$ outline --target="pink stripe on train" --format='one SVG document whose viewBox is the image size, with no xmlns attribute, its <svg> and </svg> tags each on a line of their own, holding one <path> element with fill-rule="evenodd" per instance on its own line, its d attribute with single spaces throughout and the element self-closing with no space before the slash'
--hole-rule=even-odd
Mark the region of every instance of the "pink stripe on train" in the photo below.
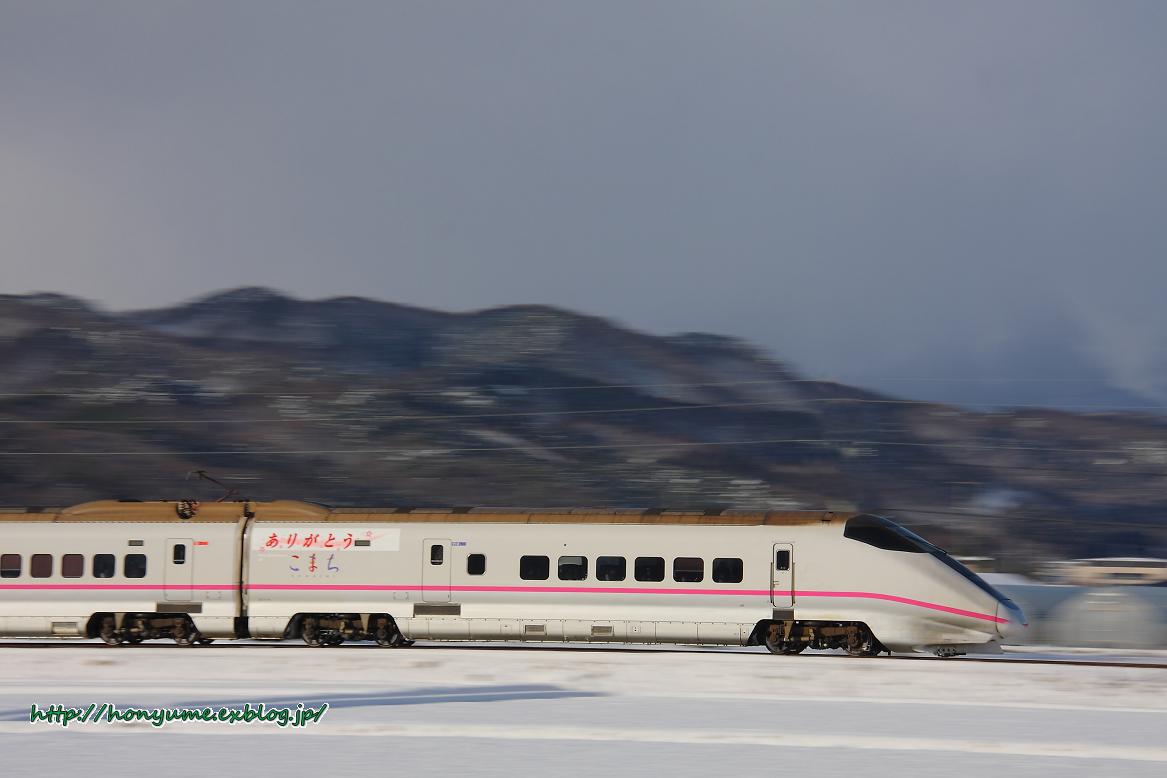
<svg viewBox="0 0 1167 778">
<path fill-rule="evenodd" d="M 898 596 L 879 593 L 862 592 L 797 591 L 797 596 L 802 597 L 855 598 L 866 599 L 876 599 L 914 606 L 997 623 L 1009 623 L 1007 619 L 1000 618 L 994 615 L 983 614 L 975 612 Z"/>
<path fill-rule="evenodd" d="M 513 586 L 443 586 L 335 584 L 248 584 L 248 590 L 315 590 L 338 591 L 441 591 L 464 592 L 547 593 L 609 594 L 688 595 L 769 596 L 770 590 L 661 588 L 619 587 Z"/>
<path fill-rule="evenodd" d="M 667 588 L 519 586 L 399 586 L 328 584 L 249 584 L 248 590 L 372 591 L 421 591 L 536 593 L 624 594 L 673 595 L 770 596 L 770 590 L 746 589 L 689 589 Z M 872 599 L 898 603 L 996 623 L 1008 623 L 1007 619 L 929 602 L 887 594 L 868 592 L 839 592 L 803 590 L 799 591 L 777 590 L 773 593 L 779 596 Z"/>
<path fill-rule="evenodd" d="M 770 597 L 770 591 L 763 589 L 720 589 L 611 587 L 512 586 L 435 586 L 340 584 L 248 584 L 248 591 L 327 591 L 410 592 L 443 591 L 475 593 L 543 593 L 664 595 Z M 778 590 L 773 593 L 779 596 L 855 599 L 874 599 L 928 609 L 996 623 L 1009 623 L 1007 619 L 929 602 L 882 593 L 845 591 L 800 591 Z M 0 591 L 9 590 L 175 591 L 180 590 L 207 591 L 223 591 L 234 590 L 238 587 L 233 584 L 198 585 L 194 586 L 150 584 L 95 584 L 81 583 L 9 584 L 0 584 Z"/>
<path fill-rule="evenodd" d="M 0 584 L 0 591 L 11 590 L 117 590 L 130 591 L 165 590 L 223 591 L 239 589 L 237 584 L 203 585 L 189 586 L 185 585 L 145 584 L 82 584 L 49 583 L 45 584 Z"/>
</svg>

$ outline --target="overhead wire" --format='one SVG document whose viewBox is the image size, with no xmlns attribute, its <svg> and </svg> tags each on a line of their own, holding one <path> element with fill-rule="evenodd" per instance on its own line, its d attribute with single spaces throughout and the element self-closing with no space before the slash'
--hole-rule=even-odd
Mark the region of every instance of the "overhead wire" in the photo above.
<svg viewBox="0 0 1167 778">
<path fill-rule="evenodd" d="M 542 417 L 673 412 L 711 409 L 752 408 L 787 406 L 796 406 L 803 403 L 817 403 L 924 406 L 934 406 L 939 404 L 928 401 L 835 397 L 820 398 L 788 398 L 776 400 L 712 403 L 675 403 L 667 405 L 606 408 L 477 413 L 419 414 L 367 414 L 359 417 L 364 421 L 457 421 L 470 419 Z M 127 426 L 157 424 L 252 424 L 275 423 L 283 424 L 346 421 L 346 417 L 340 411 L 336 414 L 296 416 L 223 418 L 215 419 L 196 418 L 108 419 L 70 419 L 0 418 L 0 425 L 76 425 Z M 1022 408 L 1058 411 L 1066 409 L 1035 405 L 1011 405 L 1008 410 Z M 1128 406 L 1120 410 L 1167 410 L 1167 405 L 1159 406 Z M 984 407 L 1000 407 L 994 404 L 979 404 Z M 1082 407 L 1103 408 L 1109 406 L 1078 406 Z"/>
<path fill-rule="evenodd" d="M 185 395 L 274 397 L 295 396 L 340 396 L 349 395 L 405 393 L 415 395 L 446 395 L 457 392 L 480 391 L 494 391 L 501 387 L 526 391 L 570 391 L 659 388 L 683 388 L 820 383 L 839 383 L 834 381 L 804 378 L 800 379 L 757 379 L 736 381 L 611 384 L 531 385 L 500 382 L 478 385 L 456 385 L 451 387 L 430 389 L 412 389 L 402 386 L 379 388 L 354 388 L 330 390 L 298 391 L 242 392 L 207 389 L 188 391 Z M 143 391 L 134 389 L 94 388 L 35 392 L 0 392 L 0 397 L 48 396 L 91 397 L 97 394 L 150 394 L 172 396 L 174 391 Z"/>
<path fill-rule="evenodd" d="M 229 396 L 272 397 L 295 396 L 343 396 L 347 394 L 383 394 L 399 392 L 421 395 L 444 395 L 454 392 L 479 391 L 494 391 L 502 387 L 530 392 L 543 391 L 578 391 L 631 389 L 726 387 L 761 385 L 814 384 L 840 385 L 841 379 L 826 377 L 810 378 L 784 378 L 725 381 L 636 383 L 544 385 L 511 384 L 504 381 L 477 385 L 461 385 L 432 389 L 411 389 L 405 385 L 382 388 L 351 388 L 309 391 L 283 390 L 277 391 L 247 392 L 213 389 L 196 389 L 184 392 L 184 396 Z M 1047 377 L 912 377 L 897 376 L 867 379 L 869 384 L 907 383 L 1111 383 L 1110 379 L 1099 378 Z M 101 394 L 161 395 L 172 396 L 174 391 L 153 391 L 130 388 L 92 387 L 50 391 L 0 392 L 0 397 L 90 397 Z M 928 404 L 947 404 L 939 401 L 912 401 Z"/>
<path fill-rule="evenodd" d="M 1088 448 L 1072 448 L 1049 446 L 989 446 L 980 444 L 866 440 L 846 438 L 767 438 L 761 439 L 722 441 L 684 441 L 643 443 L 548 445 L 539 444 L 487 447 L 436 447 L 419 449 L 383 448 L 340 449 L 255 449 L 187 451 L 166 451 L 172 455 L 242 455 L 251 454 L 280 455 L 424 453 L 436 452 L 452 453 L 545 450 L 635 449 L 644 448 L 787 444 L 832 445 L 854 447 L 875 446 L 948 449 L 957 450 L 1011 452 L 1043 452 L 1130 455 L 1128 449 Z M 0 456 L 44 456 L 97 455 L 106 454 L 115 456 L 158 455 L 158 451 L 85 452 L 81 451 L 56 452 L 18 451 L 0 451 Z"/>
<path fill-rule="evenodd" d="M 369 414 L 360 416 L 360 421 L 456 421 L 470 419 L 509 418 L 622 414 L 771 406 L 790 403 L 789 399 L 768 401 L 630 407 L 626 408 L 580 409 L 536 411 L 422 415 L 412 414 Z M 94 419 L 90 420 L 48 419 L 0 419 L 0 424 L 103 425 L 172 424 L 238 424 L 261 423 L 299 423 L 347 421 L 343 415 L 324 415 L 275 418 L 203 419 Z"/>
</svg>

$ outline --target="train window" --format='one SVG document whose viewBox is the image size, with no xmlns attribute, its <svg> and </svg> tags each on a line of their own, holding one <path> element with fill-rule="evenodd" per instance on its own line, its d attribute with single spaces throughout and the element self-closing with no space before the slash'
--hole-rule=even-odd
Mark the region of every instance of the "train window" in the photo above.
<svg viewBox="0 0 1167 778">
<path fill-rule="evenodd" d="M 634 576 L 637 581 L 663 581 L 665 569 L 665 562 L 663 558 L 657 557 L 636 557 L 634 564 Z"/>
<path fill-rule="evenodd" d="M 20 554 L 9 553 L 0 555 L 0 578 L 16 578 L 21 575 L 22 561 Z"/>
<path fill-rule="evenodd" d="M 679 582 L 701 582 L 704 577 L 704 563 L 702 558 L 687 558 L 683 557 L 674 559 L 673 568 L 673 580 Z"/>
<path fill-rule="evenodd" d="M 715 583 L 740 583 L 743 579 L 743 563 L 741 559 L 737 558 L 714 558 L 712 565 L 712 578 Z"/>
<path fill-rule="evenodd" d="M 486 567 L 486 558 L 484 554 L 470 554 L 467 558 L 467 573 L 470 575 L 484 575 Z"/>
<path fill-rule="evenodd" d="M 52 576 L 53 558 L 51 554 L 32 554 L 30 562 L 30 575 L 35 578 L 47 578 Z"/>
<path fill-rule="evenodd" d="M 94 554 L 92 561 L 92 575 L 96 578 L 112 578 L 116 570 L 116 557 L 112 554 Z"/>
<path fill-rule="evenodd" d="M 435 566 L 444 564 L 444 546 L 440 544 L 433 544 L 430 549 L 430 564 Z"/>
<path fill-rule="evenodd" d="M 124 559 L 124 576 L 128 578 L 144 578 L 146 574 L 147 564 L 147 557 L 143 554 L 127 554 Z"/>
<path fill-rule="evenodd" d="M 522 556 L 520 559 L 520 578 L 524 580 L 547 580 L 549 576 L 549 558 L 545 556 Z"/>
<path fill-rule="evenodd" d="M 775 569 L 779 571 L 787 571 L 790 569 L 791 557 L 791 553 L 789 549 L 778 549 L 775 553 Z"/>
<path fill-rule="evenodd" d="M 843 536 L 881 549 L 901 552 L 924 553 L 929 550 L 925 541 L 890 521 L 876 516 L 859 516 L 848 520 Z"/>
<path fill-rule="evenodd" d="M 588 563 L 587 558 L 582 556 L 560 556 L 558 562 L 558 579 L 563 580 L 578 581 L 587 579 Z"/>
<path fill-rule="evenodd" d="M 176 543 L 173 548 L 173 553 L 172 560 L 174 565 L 183 565 L 186 561 L 186 545 L 181 543 Z"/>
<path fill-rule="evenodd" d="M 601 581 L 624 581 L 626 578 L 626 558 L 618 556 L 601 556 L 597 558 L 596 571 L 596 578 Z"/>
<path fill-rule="evenodd" d="M 66 554 L 62 556 L 61 571 L 61 576 L 68 578 L 78 578 L 82 577 L 84 569 L 84 556 L 80 554 Z"/>
</svg>

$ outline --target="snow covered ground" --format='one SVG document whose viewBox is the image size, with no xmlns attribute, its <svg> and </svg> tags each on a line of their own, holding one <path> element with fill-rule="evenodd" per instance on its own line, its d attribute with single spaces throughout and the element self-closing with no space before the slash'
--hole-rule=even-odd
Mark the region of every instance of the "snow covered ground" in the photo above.
<svg viewBox="0 0 1167 778">
<path fill-rule="evenodd" d="M 401 769 L 415 775 L 692 776 L 759 774 L 984 776 L 1167 775 L 1167 669 L 919 660 L 853 659 L 838 655 L 771 656 L 759 651 L 615 651 L 451 645 L 389 650 L 368 647 L 234 646 L 217 643 L 204 648 L 0 647 L 0 736 L 5 774 L 232 775 L 386 774 Z M 241 707 L 245 702 L 294 707 L 330 704 L 320 721 L 297 730 L 272 724 L 170 723 L 159 730 L 148 723 L 30 724 L 29 705 L 83 707 L 104 701 L 124 707 Z M 1142 661 L 1165 662 L 1162 653 Z"/>
</svg>

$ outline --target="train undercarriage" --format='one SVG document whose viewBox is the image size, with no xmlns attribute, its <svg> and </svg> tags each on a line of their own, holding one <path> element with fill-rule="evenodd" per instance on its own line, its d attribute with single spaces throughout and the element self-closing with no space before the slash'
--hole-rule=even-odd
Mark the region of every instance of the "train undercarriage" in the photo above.
<svg viewBox="0 0 1167 778">
<path fill-rule="evenodd" d="M 404 637 L 393 618 L 386 614 L 302 614 L 295 618 L 289 628 L 287 637 L 294 637 L 297 632 L 306 644 L 313 647 L 336 646 L 346 641 L 371 640 L 383 647 L 394 648 L 411 646 L 414 642 Z"/>
<path fill-rule="evenodd" d="M 882 652 L 891 653 L 876 638 L 865 624 L 857 622 L 824 622 L 770 621 L 760 623 L 751 638 L 749 645 L 764 645 L 771 653 L 785 655 L 799 654 L 808 648 L 819 650 L 841 649 L 851 656 L 864 657 L 876 656 Z"/>
<path fill-rule="evenodd" d="M 86 633 L 90 637 L 100 637 L 107 645 L 134 645 L 149 639 L 173 639 L 176 644 L 186 646 L 211 644 L 213 640 L 202 635 L 188 615 L 183 613 L 107 613 L 93 615 Z"/>
<path fill-rule="evenodd" d="M 207 645 L 214 641 L 201 633 L 189 615 L 182 613 L 98 613 L 91 616 L 86 632 L 87 637 L 100 639 L 107 644 L 114 646 L 140 644 L 146 640 L 169 639 L 182 646 Z M 346 641 L 370 640 L 384 647 L 405 647 L 413 644 L 401 633 L 392 617 L 386 614 L 300 614 L 293 619 L 285 637 L 300 637 L 309 646 L 318 647 L 339 645 Z M 245 633 L 235 637 L 248 637 Z"/>
<path fill-rule="evenodd" d="M 851 656 L 866 657 L 888 652 L 864 623 L 856 622 L 763 621 L 758 623 L 746 645 L 764 645 L 772 654 L 795 655 L 809 648 L 819 650 L 841 649 Z M 301 638 L 305 644 L 314 647 L 336 646 L 345 642 L 370 641 L 387 648 L 408 647 L 414 643 L 400 631 L 394 618 L 387 614 L 328 614 L 306 613 L 297 615 L 289 622 L 284 638 Z M 169 639 L 182 646 L 205 645 L 214 642 L 199 631 L 189 615 L 182 613 L 99 613 L 90 618 L 87 636 L 99 638 L 109 645 L 136 645 L 146 640 Z"/>
</svg>

